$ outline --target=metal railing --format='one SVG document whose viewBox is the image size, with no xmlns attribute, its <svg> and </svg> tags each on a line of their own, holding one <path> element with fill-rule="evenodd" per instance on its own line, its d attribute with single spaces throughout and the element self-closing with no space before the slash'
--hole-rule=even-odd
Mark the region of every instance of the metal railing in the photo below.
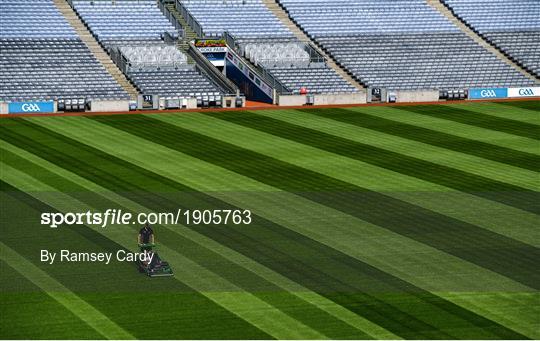
<svg viewBox="0 0 540 341">
<path fill-rule="evenodd" d="M 197 37 L 203 37 L 203 30 L 201 25 L 200 24 L 187 9 L 184 5 L 181 0 L 176 0 L 175 5 L 176 10 L 180 13 L 187 23 L 197 35 Z"/>
<path fill-rule="evenodd" d="M 121 48 L 126 46 L 121 45 L 119 46 L 112 46 L 109 51 L 110 51 L 110 56 L 113 61 L 123 73 L 127 75 L 130 71 L 145 70 L 161 70 L 190 69 L 194 69 L 194 66 L 182 61 L 171 61 L 167 60 L 159 61 L 137 61 L 135 62 L 131 61 L 122 53 Z"/>
<path fill-rule="evenodd" d="M 267 43 L 271 44 L 282 43 L 294 43 L 302 46 L 303 49 L 309 54 L 310 62 L 313 63 L 326 63 L 326 58 L 321 54 L 318 51 L 314 46 L 309 43 L 301 41 L 294 37 L 289 38 L 287 37 L 278 37 L 270 38 L 249 38 L 233 39 L 236 44 L 235 48 L 239 54 L 243 55 L 245 46 L 250 43 L 257 44 Z M 231 44 L 234 42 L 230 42 Z"/>
<path fill-rule="evenodd" d="M 185 34 L 184 29 L 181 24 L 171 11 L 167 8 L 166 4 L 173 4 L 174 6 L 174 0 L 158 0 L 158 6 L 161 11 L 163 14 L 175 28 L 179 34 L 179 38 L 184 38 Z"/>
<path fill-rule="evenodd" d="M 183 30 L 182 32 L 178 32 L 178 36 L 174 36 L 169 32 L 164 32 L 162 36 L 164 42 L 168 45 L 174 45 L 180 40 L 183 38 Z"/>
<path fill-rule="evenodd" d="M 268 85 L 277 91 L 277 93 L 283 95 L 292 94 L 293 92 L 289 89 L 276 78 L 272 74 L 262 67 L 258 67 L 246 61 L 241 57 L 240 48 L 239 44 L 236 42 L 236 38 L 228 32 L 224 32 L 224 38 L 229 48 L 247 67 L 252 73 L 256 74 Z"/>
<path fill-rule="evenodd" d="M 239 95 L 239 90 L 237 86 L 223 75 L 191 42 L 189 44 L 189 48 L 187 52 L 193 59 L 197 63 L 197 67 L 211 79 L 223 90 L 228 94 Z"/>
<path fill-rule="evenodd" d="M 120 51 L 120 47 L 118 46 L 114 46 L 109 49 L 109 53 L 111 58 L 113 61 L 122 72 L 127 75 L 128 66 L 128 60 L 124 57 Z"/>
<path fill-rule="evenodd" d="M 312 63 L 325 63 L 326 65 L 326 58 L 322 55 L 309 43 L 305 43 L 305 50 L 309 53 L 310 57 Z"/>
</svg>

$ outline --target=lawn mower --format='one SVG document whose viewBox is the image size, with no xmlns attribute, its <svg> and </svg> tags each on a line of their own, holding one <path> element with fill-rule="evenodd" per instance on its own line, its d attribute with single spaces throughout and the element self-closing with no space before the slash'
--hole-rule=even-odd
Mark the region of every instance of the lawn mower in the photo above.
<svg viewBox="0 0 540 341">
<path fill-rule="evenodd" d="M 146 260 L 138 260 L 137 263 L 139 272 L 144 273 L 151 277 L 162 277 L 173 276 L 173 272 L 168 263 L 160 258 L 158 254 L 154 250 L 156 244 L 139 244 L 140 249 L 141 253 L 146 253 L 147 255 Z"/>
</svg>

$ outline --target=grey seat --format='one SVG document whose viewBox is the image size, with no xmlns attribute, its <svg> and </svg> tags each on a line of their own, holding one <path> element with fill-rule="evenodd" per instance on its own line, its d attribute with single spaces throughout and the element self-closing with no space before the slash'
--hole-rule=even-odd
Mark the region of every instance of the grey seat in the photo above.
<svg viewBox="0 0 540 341">
<path fill-rule="evenodd" d="M 51 0 L 37 0 L 33 1 L 17 0 L 1 0 L 2 12 L 0 16 L 0 100 L 9 101 L 66 99 L 74 97 L 92 99 L 129 99 L 128 95 L 96 59 L 87 47 L 78 37 L 64 18 L 58 11 Z M 36 16 L 40 20 L 28 20 Z"/>
</svg>

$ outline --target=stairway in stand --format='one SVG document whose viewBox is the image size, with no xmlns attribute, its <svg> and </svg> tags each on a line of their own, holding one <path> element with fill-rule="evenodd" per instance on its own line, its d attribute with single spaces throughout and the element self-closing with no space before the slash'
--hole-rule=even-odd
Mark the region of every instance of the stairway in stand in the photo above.
<svg viewBox="0 0 540 341">
<path fill-rule="evenodd" d="M 195 63 L 193 59 L 187 53 L 189 47 L 189 43 L 197 39 L 197 35 L 191 28 L 183 17 L 176 9 L 174 4 L 164 4 L 166 10 L 171 13 L 174 18 L 179 22 L 182 27 L 184 31 L 184 38 L 180 39 L 177 45 L 180 50 L 185 53 L 188 58 L 188 63 L 193 64 Z"/>
<path fill-rule="evenodd" d="M 74 11 L 66 0 L 52 0 L 59 11 L 74 29 L 80 38 L 93 54 L 96 58 L 113 78 L 129 95 L 132 100 L 137 100 L 138 92 L 136 89 L 129 81 L 122 72 L 111 59 L 110 57 L 97 41 Z"/>
<path fill-rule="evenodd" d="M 462 32 L 466 34 L 478 44 L 493 54 L 498 58 L 518 71 L 525 76 L 534 81 L 537 81 L 535 77 L 520 66 L 511 60 L 505 55 L 495 47 L 490 44 L 468 26 L 456 17 L 449 8 L 448 8 L 439 0 L 426 0 L 429 5 L 437 10 L 459 28 Z"/>
<path fill-rule="evenodd" d="M 325 57 L 328 66 L 333 69 L 348 82 L 360 91 L 365 91 L 364 87 L 350 75 L 343 68 L 337 64 L 333 58 L 324 51 L 301 30 L 291 19 L 288 14 L 277 2 L 277 0 L 262 0 L 266 7 L 288 28 L 292 31 L 296 38 L 303 42 L 311 43 L 322 56 Z"/>
</svg>

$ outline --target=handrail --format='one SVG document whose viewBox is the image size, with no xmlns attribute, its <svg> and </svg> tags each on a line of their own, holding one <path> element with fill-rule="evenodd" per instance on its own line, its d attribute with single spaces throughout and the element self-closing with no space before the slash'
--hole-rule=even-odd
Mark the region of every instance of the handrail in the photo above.
<svg viewBox="0 0 540 341">
<path fill-rule="evenodd" d="M 183 38 L 185 37 L 185 33 L 184 29 L 181 24 L 178 20 L 173 14 L 166 6 L 166 5 L 170 3 L 174 4 L 174 1 L 170 2 L 170 0 L 158 0 L 158 6 L 163 14 L 175 28 L 179 34 L 179 38 Z"/>
<path fill-rule="evenodd" d="M 256 66 L 248 62 L 245 62 L 244 63 L 250 71 L 257 75 L 265 82 L 277 91 L 280 95 L 289 94 L 294 93 L 273 76 L 273 75 L 263 68 Z M 236 42 L 236 38 L 227 31 L 224 34 L 224 38 L 230 50 L 238 57 L 242 60 L 245 61 L 245 58 L 241 57 L 240 48 Z"/>
<path fill-rule="evenodd" d="M 181 14 L 188 24 L 197 35 L 197 37 L 203 37 L 203 30 L 201 25 L 200 24 L 187 9 L 183 4 L 181 0 L 176 0 L 175 6 L 177 11 Z"/>
<path fill-rule="evenodd" d="M 231 81 L 224 76 L 194 45 L 192 42 L 189 42 L 189 47 L 187 51 L 188 55 L 190 55 L 197 64 L 197 66 L 213 80 L 218 86 L 224 90 L 229 94 L 239 94 L 239 90 L 237 86 Z"/>
</svg>

